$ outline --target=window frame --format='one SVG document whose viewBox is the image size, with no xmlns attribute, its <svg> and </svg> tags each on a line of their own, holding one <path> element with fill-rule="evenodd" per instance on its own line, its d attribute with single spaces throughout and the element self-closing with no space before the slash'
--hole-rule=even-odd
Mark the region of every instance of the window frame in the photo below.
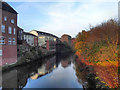
<svg viewBox="0 0 120 90">
<path fill-rule="evenodd" d="M 4 20 L 5 21 L 7 21 L 7 17 L 5 15 Z"/>
<path fill-rule="evenodd" d="M 11 19 L 11 23 L 14 24 L 15 23 L 14 19 Z"/>
<path fill-rule="evenodd" d="M 0 56 L 2 56 L 3 55 L 3 51 L 1 49 L 0 51 Z"/>
<path fill-rule="evenodd" d="M 4 45 L 5 43 L 5 37 L 1 36 L 0 39 L 0 45 Z"/>
<path fill-rule="evenodd" d="M 13 45 L 16 45 L 16 38 L 13 38 L 12 41 Z"/>
<path fill-rule="evenodd" d="M 8 33 L 11 34 L 12 34 L 12 27 L 10 25 L 8 28 Z"/>
<path fill-rule="evenodd" d="M 2 24 L 1 27 L 1 32 L 4 33 L 5 33 L 5 28 L 6 28 L 4 24 Z"/>
<path fill-rule="evenodd" d="M 12 38 L 8 38 L 8 45 L 12 45 Z"/>
</svg>

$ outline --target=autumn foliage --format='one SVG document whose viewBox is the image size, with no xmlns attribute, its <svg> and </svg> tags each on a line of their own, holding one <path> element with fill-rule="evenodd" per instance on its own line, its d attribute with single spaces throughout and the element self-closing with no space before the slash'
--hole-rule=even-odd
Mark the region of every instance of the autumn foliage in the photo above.
<svg viewBox="0 0 120 90">
<path fill-rule="evenodd" d="M 106 85 L 110 87 L 110 88 L 114 88 L 118 87 L 118 54 L 120 43 L 119 45 L 118 37 L 120 33 L 119 32 L 119 26 L 117 21 L 112 19 L 108 20 L 108 21 L 94 27 L 90 28 L 90 30 L 88 31 L 83 30 L 80 34 L 79 32 L 76 38 L 76 41 L 74 46 L 76 51 L 76 55 L 78 55 L 80 61 L 86 64 L 86 65 L 90 65 L 94 66 L 96 72 L 99 73 L 98 75 L 101 80 L 106 83 Z"/>
</svg>

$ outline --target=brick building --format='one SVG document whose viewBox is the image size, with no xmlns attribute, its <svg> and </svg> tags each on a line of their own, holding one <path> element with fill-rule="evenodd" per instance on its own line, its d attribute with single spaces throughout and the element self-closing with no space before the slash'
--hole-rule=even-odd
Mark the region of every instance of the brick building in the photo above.
<svg viewBox="0 0 120 90">
<path fill-rule="evenodd" d="M 49 51 L 56 51 L 56 43 L 58 39 L 58 37 L 52 34 L 44 32 L 33 30 L 31 31 L 30 32 L 30 33 L 38 37 L 38 46 L 39 46 L 48 50 Z"/>
<path fill-rule="evenodd" d="M 0 66 L 2 66 L 6 64 L 12 64 L 16 62 L 17 60 L 17 12 L 9 5 L 5 2 L 0 2 L 0 27 L 1 25 L 0 32 Z"/>
<path fill-rule="evenodd" d="M 75 38 L 72 38 L 72 44 L 73 46 L 76 40 Z"/>
<path fill-rule="evenodd" d="M 61 36 L 61 41 L 66 43 L 71 46 L 72 42 L 71 36 L 66 34 L 65 34 Z"/>
<path fill-rule="evenodd" d="M 38 37 L 34 35 L 34 46 L 38 46 Z"/>
<path fill-rule="evenodd" d="M 46 40 L 46 49 L 49 51 L 56 51 L 56 42 L 54 41 Z"/>
<path fill-rule="evenodd" d="M 22 29 L 23 28 L 17 27 L 17 39 L 18 43 L 17 41 L 18 44 L 22 44 L 22 43 L 24 39 L 24 32 L 23 34 L 24 30 Z"/>
<path fill-rule="evenodd" d="M 26 41 L 28 45 L 29 44 L 31 46 L 37 46 L 38 44 L 38 37 L 30 33 L 26 32 L 24 32 L 24 41 Z"/>
</svg>

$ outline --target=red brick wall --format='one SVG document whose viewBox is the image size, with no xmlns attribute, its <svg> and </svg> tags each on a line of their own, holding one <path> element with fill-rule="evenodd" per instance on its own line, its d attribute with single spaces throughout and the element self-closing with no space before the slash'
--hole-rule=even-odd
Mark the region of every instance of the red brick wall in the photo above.
<svg viewBox="0 0 120 90">
<path fill-rule="evenodd" d="M 67 42 L 68 44 L 68 36 L 62 36 L 61 39 L 62 42 Z"/>
<path fill-rule="evenodd" d="M 56 51 L 56 42 L 55 41 L 47 40 L 46 45 L 47 50 L 50 51 Z"/>
<path fill-rule="evenodd" d="M 2 36 L 1 30 L 2 20 L 0 20 L 0 31 L 0 36 Z M 0 19 L 2 18 L 2 10 L 0 8 Z M 0 67 L 2 64 L 2 56 L 0 56 Z M 0 50 L 2 50 L 2 45 L 0 45 Z"/>
<path fill-rule="evenodd" d="M 2 63 L 3 65 L 7 63 L 10 64 L 15 63 L 17 59 L 17 48 L 16 50 L 17 46 L 3 46 L 3 54 Z"/>
<path fill-rule="evenodd" d="M 2 66 L 2 56 L 0 56 L 0 66 Z"/>
<path fill-rule="evenodd" d="M 0 36 L 2 36 L 1 30 L 2 20 L 1 21 L 2 15 L 2 10 L 0 8 Z"/>
<path fill-rule="evenodd" d="M 2 59 L 2 65 L 7 64 L 5 63 L 11 64 L 16 62 L 17 61 L 17 15 L 16 14 L 5 11 L 2 11 L 2 24 L 6 25 L 5 26 L 5 33 L 1 33 L 3 34 L 1 35 L 5 37 L 5 45 L 2 45 L 3 54 Z M 8 38 L 12 38 L 12 41 L 14 37 L 15 38 L 16 44 L 16 45 L 8 45 Z M 11 26 L 12 28 L 12 34 L 8 34 L 8 27 Z M 16 33 L 14 36 L 13 32 L 13 28 L 16 28 Z M 4 21 L 4 16 L 8 17 L 7 18 L 7 21 Z M 14 24 L 10 22 L 12 18 L 13 20 L 14 18 Z"/>
<path fill-rule="evenodd" d="M 2 66 L 2 56 L 0 56 L 0 66 Z M 0 45 L 0 50 L 2 50 L 2 45 Z"/>
<path fill-rule="evenodd" d="M 38 37 L 34 37 L 34 46 L 38 46 Z"/>
<path fill-rule="evenodd" d="M 71 36 L 64 34 L 63 36 L 62 34 L 61 40 L 62 42 L 66 42 L 67 44 L 71 46 Z"/>
</svg>

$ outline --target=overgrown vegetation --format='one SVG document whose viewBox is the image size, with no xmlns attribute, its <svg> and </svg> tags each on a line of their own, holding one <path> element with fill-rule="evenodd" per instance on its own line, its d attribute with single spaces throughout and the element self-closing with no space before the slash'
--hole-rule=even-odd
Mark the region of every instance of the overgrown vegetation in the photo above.
<svg viewBox="0 0 120 90">
<path fill-rule="evenodd" d="M 77 35 L 75 45 L 76 54 L 78 55 L 80 61 L 86 64 L 86 65 L 90 65 L 94 66 L 94 71 L 95 69 L 96 73 L 100 79 L 101 81 L 105 83 L 105 85 L 109 86 L 111 88 L 117 88 L 118 86 L 118 52 L 120 48 L 120 42 L 118 40 L 118 35 L 120 34 L 119 30 L 119 26 L 117 21 L 112 19 L 108 20 L 108 21 L 94 27 L 93 27 L 88 31 L 83 31 Z"/>
<path fill-rule="evenodd" d="M 18 56 L 19 59 L 17 63 L 22 64 L 20 63 L 28 62 L 32 60 L 36 60 L 42 57 L 43 56 L 44 56 L 40 48 L 41 47 L 34 47 L 26 46 L 28 47 L 20 46 L 19 45 Z"/>
</svg>

